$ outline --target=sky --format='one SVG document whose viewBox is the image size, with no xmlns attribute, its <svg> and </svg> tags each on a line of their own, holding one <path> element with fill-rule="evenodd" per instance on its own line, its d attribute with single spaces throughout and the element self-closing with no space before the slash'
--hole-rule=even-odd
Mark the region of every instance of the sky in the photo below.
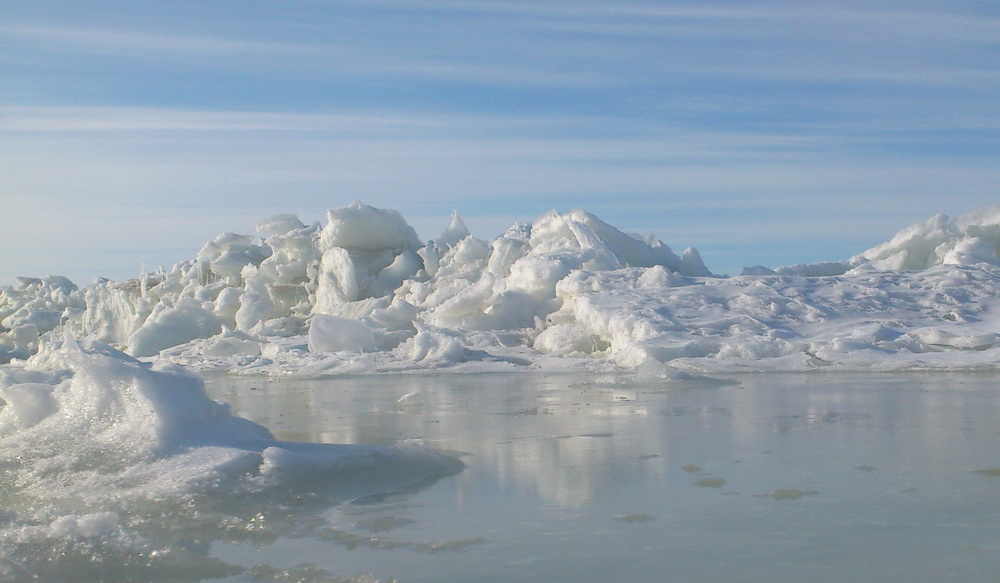
<svg viewBox="0 0 1000 583">
<path fill-rule="evenodd" d="M 550 210 L 585 209 L 624 231 L 655 234 L 677 252 L 694 245 L 715 274 L 738 274 L 743 268 L 846 259 L 939 212 L 953 217 L 1000 202 L 1000 2 L 955 0 L 779 0 L 381 0 L 101 1 L 0 0 L 0 286 L 19 276 L 66 275 L 82 286 L 100 277 L 122 280 L 196 256 L 203 244 L 222 232 L 253 234 L 258 220 L 277 213 L 295 213 L 308 224 L 353 201 L 399 210 L 425 240 L 439 235 L 455 209 L 477 237 L 491 240 L 517 221 L 532 221 Z"/>
</svg>

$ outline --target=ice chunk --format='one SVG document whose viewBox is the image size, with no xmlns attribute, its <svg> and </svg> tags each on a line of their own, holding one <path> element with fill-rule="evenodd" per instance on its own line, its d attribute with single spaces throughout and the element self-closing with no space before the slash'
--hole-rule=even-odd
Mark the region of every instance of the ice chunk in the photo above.
<svg viewBox="0 0 1000 583">
<path fill-rule="evenodd" d="M 346 249 L 338 248 L 332 248 L 323 254 L 320 266 L 316 299 L 313 310 L 319 313 L 324 313 L 334 310 L 337 305 L 347 302 L 354 301 L 360 298 L 360 288 L 353 260 Z"/>
<path fill-rule="evenodd" d="M 305 226 L 295 214 L 277 214 L 266 218 L 257 223 L 257 229 L 258 232 L 270 235 L 284 235 L 295 230 L 304 228 Z"/>
<path fill-rule="evenodd" d="M 52 531 L 57 535 L 65 537 L 77 537 L 92 538 L 112 534 L 118 530 L 120 518 L 116 513 L 108 512 L 100 512 L 81 516 L 71 515 L 61 517 L 51 524 Z"/>
<path fill-rule="evenodd" d="M 684 250 L 680 267 L 677 271 L 685 275 L 692 276 L 707 277 L 713 275 L 705 265 L 698 250 L 690 246 Z"/>
<path fill-rule="evenodd" d="M 955 243 L 944 255 L 941 262 L 946 265 L 974 265 L 978 263 L 982 263 L 997 264 L 997 250 L 996 246 L 985 239 L 978 237 L 969 237 Z"/>
<path fill-rule="evenodd" d="M 758 276 L 771 275 L 775 275 L 778 273 L 776 271 L 770 268 L 760 265 L 755 265 L 748 267 L 744 267 L 740 275 Z"/>
<path fill-rule="evenodd" d="M 87 306 L 83 295 L 71 281 L 62 276 L 48 276 L 44 278 L 17 277 L 17 286 L 0 287 L 0 363 L 7 362 L 13 358 L 25 359 L 37 350 L 37 338 L 58 327 L 66 311 L 81 311 Z"/>
<path fill-rule="evenodd" d="M 677 369 L 654 360 L 648 360 L 635 368 L 635 372 L 634 379 L 639 382 L 664 381 L 691 380 L 695 377 L 689 373 Z"/>
<path fill-rule="evenodd" d="M 267 257 L 269 251 L 257 244 L 252 236 L 224 233 L 205 245 L 198 255 L 198 259 L 207 261 L 212 274 L 224 280 L 233 285 L 239 285 L 242 281 L 241 272 L 246 265 L 258 265 Z M 209 273 L 202 275 L 203 282 L 209 282 Z"/>
<path fill-rule="evenodd" d="M 333 211 L 329 211 L 327 215 L 328 223 L 320 235 L 320 243 L 324 250 L 340 247 L 353 250 L 376 251 L 389 249 L 404 250 L 417 250 L 421 245 L 416 233 L 397 211 L 389 209 L 379 209 L 354 201 L 347 207 Z"/>
<path fill-rule="evenodd" d="M 136 356 L 153 356 L 163 349 L 185 343 L 197 338 L 208 338 L 221 332 L 223 322 L 214 312 L 214 305 L 209 302 L 200 302 L 191 298 L 181 298 L 177 303 L 166 302 L 159 304 L 143 326 L 129 337 L 128 352 Z"/>
<path fill-rule="evenodd" d="M 424 396 L 422 392 L 418 391 L 414 391 L 405 394 L 398 398 L 395 403 L 398 408 L 414 408 L 423 406 L 424 402 Z"/>
<path fill-rule="evenodd" d="M 467 350 L 458 335 L 447 331 L 428 327 L 420 327 L 416 335 L 397 348 L 396 353 L 409 361 L 420 362 L 436 365 L 467 361 Z"/>
<path fill-rule="evenodd" d="M 854 267 L 851 262 L 843 261 L 837 262 L 822 262 L 807 264 L 801 264 L 779 267 L 774 272 L 781 275 L 809 277 L 822 277 L 842 275 Z"/>
<path fill-rule="evenodd" d="M 371 329 L 361 321 L 322 314 L 314 314 L 309 329 L 309 350 L 313 352 L 338 352 L 342 351 L 359 352 L 370 352 L 376 349 L 375 339 Z"/>
</svg>

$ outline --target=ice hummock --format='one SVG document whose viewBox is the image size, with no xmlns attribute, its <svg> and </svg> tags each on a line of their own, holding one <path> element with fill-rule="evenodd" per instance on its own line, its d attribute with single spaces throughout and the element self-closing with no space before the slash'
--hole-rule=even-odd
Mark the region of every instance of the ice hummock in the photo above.
<svg viewBox="0 0 1000 583">
<path fill-rule="evenodd" d="M 399 212 L 355 203 L 328 213 L 326 223 L 305 224 L 292 214 L 274 215 L 257 224 L 258 235 L 223 234 L 206 244 L 195 259 L 125 282 L 100 281 L 79 290 L 64 278 L 27 279 L 0 291 L 0 354 L 6 360 L 28 358 L 46 335 L 68 330 L 76 336 L 109 344 L 137 358 L 163 358 L 201 369 L 220 369 L 243 374 L 316 375 L 431 370 L 514 370 L 526 368 L 605 370 L 630 370 L 646 362 L 699 371 L 942 368 L 995 368 L 1000 360 L 995 292 L 1000 274 L 1000 205 L 950 220 L 942 214 L 901 231 L 890 240 L 849 259 L 774 268 L 756 266 L 733 278 L 712 275 L 694 248 L 678 254 L 654 236 L 627 234 L 584 211 L 551 212 L 530 223 L 518 223 L 492 242 L 473 237 L 457 212 L 439 237 L 423 243 Z"/>
<path fill-rule="evenodd" d="M 943 265 L 969 266 L 983 264 L 1000 265 L 998 254 L 1000 247 L 1000 204 L 967 214 L 953 220 L 943 214 L 939 214 L 923 222 L 915 224 L 900 231 L 888 241 L 871 248 L 844 261 L 835 261 L 789 266 L 778 268 L 775 273 L 790 275 L 842 275 L 853 269 L 874 269 L 882 271 L 924 270 Z"/>
<path fill-rule="evenodd" d="M 417 488 L 462 470 L 462 462 L 411 442 L 392 447 L 278 441 L 266 428 L 232 414 L 226 404 L 207 398 L 201 376 L 168 361 L 146 364 L 99 342 L 80 342 L 67 335 L 66 339 L 43 341 L 37 353 L 21 366 L 0 366 L 0 547 L 0 579 L 44 578 L 51 572 L 55 580 L 73 571 L 83 579 L 137 580 L 120 570 L 129 568 L 192 569 L 193 563 L 207 575 L 214 575 L 208 553 L 177 555 L 200 537 L 215 538 L 252 526 L 258 512 L 276 507 L 291 517 L 296 506 L 321 507 L 348 500 Z M 108 561 L 110 572 L 103 571 L 99 561 Z"/>
</svg>

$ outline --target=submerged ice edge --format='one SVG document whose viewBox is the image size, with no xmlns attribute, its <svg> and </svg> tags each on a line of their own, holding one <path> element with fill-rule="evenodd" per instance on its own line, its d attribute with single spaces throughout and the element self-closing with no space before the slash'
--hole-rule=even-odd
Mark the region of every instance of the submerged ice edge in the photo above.
<svg viewBox="0 0 1000 583">
<path fill-rule="evenodd" d="M 361 498 L 418 490 L 464 469 L 462 461 L 411 442 L 385 446 L 309 443 L 278 440 L 265 428 L 231 413 L 228 405 L 208 398 L 200 375 L 171 363 L 146 364 L 104 345 L 67 339 L 23 366 L 0 365 L 0 549 L 0 580 L 63 580 L 67 576 L 142 581 L 152 571 L 159 573 L 199 573 L 193 580 L 229 574 L 233 568 L 213 561 L 198 540 L 238 540 L 287 532 L 320 508 Z"/>
<path fill-rule="evenodd" d="M 941 215 L 901 231 L 887 242 L 844 261 L 770 269 L 757 266 L 736 277 L 713 277 L 694 248 L 677 255 L 656 237 L 626 234 L 586 212 L 549 213 L 531 224 L 517 224 L 491 243 L 472 237 L 457 213 L 441 236 L 423 245 L 399 213 L 356 203 L 328 213 L 326 225 L 306 225 L 293 215 L 275 215 L 257 225 L 262 237 L 227 233 L 206 244 L 196 259 L 125 282 L 99 281 L 80 290 L 65 278 L 22 279 L 19 286 L 0 288 L 0 360 L 24 359 L 39 351 L 45 336 L 68 330 L 79 337 L 107 343 L 140 358 L 162 357 L 199 369 L 220 369 L 239 373 L 310 376 L 408 371 L 503 371 L 530 368 L 632 370 L 645 363 L 663 368 L 665 378 L 680 369 L 697 372 L 753 370 L 995 368 L 1000 360 L 995 291 L 1000 283 L 1000 205 L 951 220 Z"/>
</svg>

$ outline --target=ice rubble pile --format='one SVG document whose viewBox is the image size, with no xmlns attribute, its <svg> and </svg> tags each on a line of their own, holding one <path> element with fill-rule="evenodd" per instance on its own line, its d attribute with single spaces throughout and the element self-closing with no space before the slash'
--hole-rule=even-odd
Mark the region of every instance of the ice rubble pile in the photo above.
<svg viewBox="0 0 1000 583">
<path fill-rule="evenodd" d="M 846 261 L 768 269 L 757 266 L 736 277 L 713 277 L 694 248 L 678 255 L 655 237 L 625 234 L 587 212 L 549 213 L 531 224 L 517 224 L 491 243 L 473 237 L 456 214 L 441 236 L 424 244 L 399 213 L 355 203 L 328 213 L 326 225 L 306 225 L 293 215 L 272 216 L 257 225 L 262 237 L 226 233 L 205 245 L 197 259 L 122 284 L 104 280 L 79 290 L 63 278 L 27 279 L 0 294 L 1 343 L 8 358 L 31 355 L 43 335 L 64 328 L 77 336 L 117 346 L 137 357 L 163 356 L 192 366 L 244 372 L 308 375 L 440 368 L 490 370 L 523 367 L 634 367 L 653 361 L 703 370 L 845 368 L 995 367 L 1000 353 L 996 292 L 1000 278 L 1000 205 L 951 220 L 941 215 L 902 231 L 891 240 Z"/>
</svg>

